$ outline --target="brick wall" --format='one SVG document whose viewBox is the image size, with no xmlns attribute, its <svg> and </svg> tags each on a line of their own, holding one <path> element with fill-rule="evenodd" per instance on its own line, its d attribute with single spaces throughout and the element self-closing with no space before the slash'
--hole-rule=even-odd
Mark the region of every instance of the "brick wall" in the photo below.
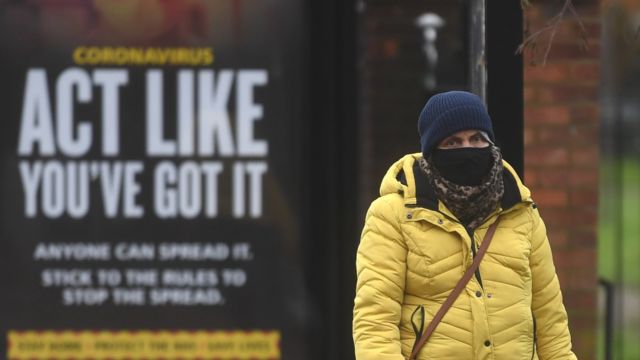
<svg viewBox="0 0 640 360">
<path fill-rule="evenodd" d="M 530 54 L 525 57 L 524 75 L 525 117 L 525 181 L 532 191 L 546 224 L 569 317 L 575 351 L 580 359 L 595 359 L 595 341 L 597 289 L 597 262 L 596 247 L 598 197 L 599 115 L 598 88 L 600 75 L 600 54 L 601 10 L 598 1 L 582 1 L 575 4 L 585 26 L 589 49 L 582 50 L 577 22 L 567 21 L 559 27 L 545 66 L 532 66 Z M 532 28 L 539 29 L 560 10 L 558 2 L 531 2 L 535 5 L 526 13 Z M 542 37 L 538 43 L 538 65 L 546 46 L 548 38 Z"/>
</svg>

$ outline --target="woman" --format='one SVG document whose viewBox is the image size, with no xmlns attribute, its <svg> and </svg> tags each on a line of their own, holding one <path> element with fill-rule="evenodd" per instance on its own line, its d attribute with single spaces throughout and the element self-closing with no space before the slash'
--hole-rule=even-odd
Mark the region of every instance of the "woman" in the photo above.
<svg viewBox="0 0 640 360">
<path fill-rule="evenodd" d="M 357 360 L 402 360 L 408 358 L 421 334 L 471 263 L 490 225 L 500 219 L 492 241 L 478 269 L 418 354 L 417 359 L 577 359 L 572 352 L 567 318 L 544 224 L 529 191 L 522 183 L 511 166 L 502 160 L 500 149 L 495 146 L 491 121 L 481 99 L 469 92 L 453 91 L 432 96 L 419 115 L 421 153 L 407 155 L 390 167 L 382 182 L 379 198 L 372 203 L 367 215 L 357 255 L 357 281 L 353 323 L 353 333 Z"/>
</svg>

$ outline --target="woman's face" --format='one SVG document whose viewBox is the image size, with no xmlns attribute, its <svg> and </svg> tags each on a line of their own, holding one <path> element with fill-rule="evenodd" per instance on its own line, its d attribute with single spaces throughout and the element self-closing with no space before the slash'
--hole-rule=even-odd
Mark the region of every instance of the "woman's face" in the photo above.
<svg viewBox="0 0 640 360">
<path fill-rule="evenodd" d="M 447 137 L 440 142 L 437 146 L 438 149 L 454 149 L 467 147 L 478 148 L 483 148 L 489 146 L 489 143 L 481 133 L 480 131 L 476 130 L 463 130 L 455 133 Z"/>
</svg>

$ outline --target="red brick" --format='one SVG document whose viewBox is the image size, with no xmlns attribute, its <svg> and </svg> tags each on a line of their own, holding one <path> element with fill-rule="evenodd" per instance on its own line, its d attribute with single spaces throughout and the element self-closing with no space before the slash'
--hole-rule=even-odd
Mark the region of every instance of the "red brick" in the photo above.
<svg viewBox="0 0 640 360">
<path fill-rule="evenodd" d="M 592 229 L 572 229 L 569 238 L 569 245 L 573 248 L 587 247 L 591 248 L 595 248 L 597 244 L 597 233 L 596 224 L 593 224 Z"/>
<path fill-rule="evenodd" d="M 561 100 L 556 98 L 555 95 L 554 90 L 558 85 L 555 85 L 551 86 L 547 86 L 542 88 L 538 90 L 538 99 L 540 104 L 549 105 L 557 105 L 562 102 Z"/>
<path fill-rule="evenodd" d="M 565 187 L 567 183 L 566 178 L 567 180 L 566 170 L 551 169 L 547 169 L 541 171 L 538 177 L 538 184 L 544 187 L 549 187 L 554 188 Z"/>
<path fill-rule="evenodd" d="M 574 249 L 566 251 L 555 251 L 554 255 L 557 257 L 558 261 L 557 267 L 562 268 L 582 268 L 587 267 L 591 264 L 595 264 L 597 258 L 596 255 L 596 250 L 593 248 L 581 248 L 579 249 Z M 584 271 L 581 275 L 585 275 Z"/>
<path fill-rule="evenodd" d="M 584 271 L 584 268 L 592 265 L 589 264 L 584 264 L 578 268 L 574 269 L 573 275 L 570 275 L 569 278 L 570 280 L 569 287 L 573 289 L 585 291 L 586 290 L 590 290 L 597 287 L 597 279 L 595 276 L 591 277 L 587 277 L 582 274 L 578 274 L 579 272 Z"/>
<path fill-rule="evenodd" d="M 582 47 L 582 45 L 576 43 L 568 44 L 553 44 L 550 52 L 548 61 L 587 59 L 595 60 L 600 58 L 600 44 L 593 41 L 589 43 L 587 48 Z"/>
<path fill-rule="evenodd" d="M 549 86 L 538 90 L 538 99 L 540 103 L 545 104 L 556 104 L 554 105 L 580 102 L 594 102 L 598 100 L 598 89 L 596 84 L 591 85 L 577 84 L 572 84 L 568 85 L 561 85 Z"/>
<path fill-rule="evenodd" d="M 547 226 L 547 231 L 554 231 L 567 228 L 572 222 L 572 217 L 568 210 L 562 209 L 556 209 L 552 208 L 548 209 L 544 207 L 540 207 L 540 213 L 544 221 Z M 535 200 L 535 193 L 534 195 L 534 202 Z"/>
<path fill-rule="evenodd" d="M 525 15 L 536 28 L 543 25 L 559 12 L 561 4 L 556 0 L 538 0 L 530 2 L 533 4 L 525 10 Z M 600 16 L 602 12 L 600 4 L 601 1 L 595 0 L 583 0 L 579 2 L 573 1 L 578 15 L 586 27 L 591 24 L 599 24 L 601 20 Z M 568 14 L 565 22 L 578 25 L 577 23 L 570 14 Z M 594 32 L 593 35 L 599 35 L 599 32 Z M 611 1 L 613 0 L 604 0 L 601 2 Z M 628 0 L 632 1 L 636 0 Z"/>
<path fill-rule="evenodd" d="M 574 135 L 572 133 L 569 127 L 563 126 L 565 127 L 545 127 L 538 130 L 539 135 L 540 143 L 545 144 L 567 144 Z"/>
<path fill-rule="evenodd" d="M 597 143 L 594 143 L 592 146 L 575 149 L 571 151 L 571 160 L 572 164 L 577 165 L 589 167 L 597 167 L 599 164 L 599 149 Z"/>
<path fill-rule="evenodd" d="M 598 198 L 599 194 L 597 188 L 592 190 L 575 190 L 571 191 L 569 198 L 570 198 L 570 204 L 573 206 L 597 206 L 598 202 Z"/>
<path fill-rule="evenodd" d="M 596 324 L 597 320 L 595 312 L 584 307 L 584 306 L 591 301 L 583 301 L 582 306 L 572 307 L 572 315 L 573 320 L 570 325 L 571 326 L 585 328 L 580 334 L 581 335 L 575 334 L 584 341 L 589 340 L 593 341 L 595 335 L 593 330 L 589 331 L 587 329 L 589 328 L 594 329 L 594 325 Z M 597 303 L 597 297 L 594 291 L 582 290 L 577 291 L 572 291 L 572 297 L 584 297 L 593 298 L 595 303 Z M 574 334 L 572 330 L 572 339 Z"/>
<path fill-rule="evenodd" d="M 553 253 L 566 251 L 571 249 L 570 244 L 568 239 L 563 239 L 563 237 L 555 238 L 557 237 L 553 237 L 549 236 L 549 242 L 551 246 Z M 563 240 L 567 240 L 564 243 Z"/>
<path fill-rule="evenodd" d="M 585 345 L 592 345 L 597 343 L 596 335 L 597 323 L 597 318 L 596 313 L 593 309 L 590 311 L 574 311 L 577 313 L 572 317 L 576 320 L 570 322 L 572 341 L 574 344 L 574 350 L 577 343 L 581 342 L 585 342 Z M 580 356 L 580 354 L 576 354 L 579 359 L 595 359 L 594 354 L 587 354 L 591 356 Z M 594 294 L 593 297 L 597 298 L 597 294 Z M 575 327 L 581 327 L 578 329 Z"/>
<path fill-rule="evenodd" d="M 530 186 L 537 184 L 538 180 L 538 172 L 533 169 L 530 167 L 525 167 L 524 172 L 524 180 L 523 178 L 524 183 Z"/>
<path fill-rule="evenodd" d="M 596 315 L 597 312 L 593 308 L 589 310 L 583 307 L 574 307 L 568 304 L 565 293 L 563 294 L 565 307 L 567 308 L 567 314 L 569 318 L 569 328 L 571 333 L 572 349 L 578 359 L 583 360 L 595 360 L 595 349 L 588 351 L 585 350 L 597 344 L 596 333 L 598 326 L 598 319 Z M 597 303 L 597 293 L 592 295 L 586 295 L 590 293 L 585 290 L 579 291 L 571 291 L 569 296 L 581 297 L 594 297 L 594 302 Z"/>
<path fill-rule="evenodd" d="M 534 129 L 530 128 L 525 128 L 524 131 L 524 147 L 529 146 L 535 144 L 537 141 L 536 131 Z"/>
<path fill-rule="evenodd" d="M 584 1 L 576 7 L 577 12 L 579 16 L 584 20 L 582 21 L 587 21 L 591 19 L 600 20 L 599 16 L 601 15 L 602 11 L 599 1 L 595 0 L 589 1 Z"/>
<path fill-rule="evenodd" d="M 592 123 L 597 124 L 599 123 L 600 109 L 598 103 L 594 101 L 594 102 L 586 104 L 582 104 L 578 105 L 572 107 L 570 111 L 572 122 L 577 123 L 577 122 L 584 123 Z"/>
<path fill-rule="evenodd" d="M 598 342 L 595 333 L 596 324 L 595 321 L 591 324 L 582 326 L 581 324 L 574 325 L 570 324 L 572 339 L 573 351 L 578 359 L 583 360 L 595 360 L 598 352 L 595 350 L 595 346 Z"/>
<path fill-rule="evenodd" d="M 550 82 L 555 83 L 567 80 L 570 76 L 570 70 L 568 64 L 548 64 L 544 66 L 542 65 L 531 66 L 533 65 L 526 65 L 524 68 L 524 79 L 525 83 L 536 82 Z"/>
<path fill-rule="evenodd" d="M 562 290 L 567 294 L 574 291 L 583 291 L 592 290 L 597 284 L 595 277 L 586 276 L 582 271 L 575 271 L 579 269 L 584 270 L 585 268 L 589 268 L 590 264 L 584 264 L 576 269 L 577 268 L 566 268 L 563 272 L 561 266 L 557 266 L 562 264 L 563 260 L 554 253 L 556 259 L 555 263 L 558 268 L 558 274 Z"/>
<path fill-rule="evenodd" d="M 600 39 L 602 36 L 602 25 L 600 21 L 593 21 L 591 22 L 585 22 L 584 24 L 587 40 L 594 39 Z"/>
<path fill-rule="evenodd" d="M 570 210 L 571 224 L 576 224 L 572 226 L 589 226 L 597 223 L 597 209 L 591 208 L 575 207 Z"/>
<path fill-rule="evenodd" d="M 601 35 L 601 23 L 592 21 L 583 21 L 584 31 L 579 22 L 572 18 L 567 18 L 558 26 L 554 41 L 554 43 L 574 43 L 583 41 L 584 38 L 588 39 L 598 39 Z"/>
<path fill-rule="evenodd" d="M 525 150 L 525 166 L 538 165 L 550 165 L 563 166 L 568 164 L 569 160 L 567 149 L 560 147 L 540 146 L 535 147 L 530 147 Z"/>
<path fill-rule="evenodd" d="M 568 198 L 567 193 L 563 190 L 548 190 L 537 190 L 535 194 L 536 202 L 541 206 L 547 208 L 551 208 L 553 207 L 558 208 L 565 207 L 568 203 Z"/>
<path fill-rule="evenodd" d="M 597 303 L 597 300 L 594 291 L 577 291 L 571 293 L 571 296 L 565 296 L 564 302 L 566 307 L 570 307 L 576 309 L 586 309 L 584 310 L 594 309 Z M 592 322 L 592 319 L 587 319 L 587 322 Z"/>
<path fill-rule="evenodd" d="M 573 79 L 577 81 L 583 82 L 588 81 L 596 83 L 600 80 L 600 64 L 597 62 L 587 62 L 583 63 L 576 63 L 571 65 L 571 74 Z"/>
<path fill-rule="evenodd" d="M 597 169 L 572 169 L 568 175 L 568 183 L 573 187 L 586 187 L 597 188 L 598 184 L 599 176 Z"/>
<path fill-rule="evenodd" d="M 535 101 L 536 97 L 536 92 L 537 90 L 535 86 L 524 86 L 523 93 L 524 103 L 529 103 Z"/>
<path fill-rule="evenodd" d="M 572 309 L 567 309 L 569 314 L 575 319 L 582 318 L 586 319 L 588 321 L 596 321 L 596 314 L 593 310 L 589 310 L 574 308 L 570 308 Z M 592 294 L 597 297 L 597 291 L 595 287 L 593 289 L 585 290 L 572 290 L 568 296 L 579 296 L 588 294 Z M 595 272 L 591 276 L 595 282 L 596 280 Z M 588 329 L 584 329 L 583 331 L 590 330 Z"/>
<path fill-rule="evenodd" d="M 549 241 L 553 249 L 564 249 L 568 248 L 569 242 L 569 237 L 565 229 L 556 229 L 552 230 L 549 230 L 547 233 Z"/>
<path fill-rule="evenodd" d="M 567 146 L 571 145 L 588 146 L 598 143 L 598 129 L 593 126 L 579 126 L 571 125 L 573 126 L 555 127 L 546 127 L 538 129 L 538 139 L 541 144 L 565 145 Z"/>
<path fill-rule="evenodd" d="M 570 131 L 572 135 L 571 142 L 572 145 L 576 145 L 576 147 L 598 147 L 599 141 L 599 127 L 589 124 L 583 125 L 579 125 L 571 126 Z"/>
<path fill-rule="evenodd" d="M 525 106 L 525 127 L 527 123 L 534 124 L 567 124 L 570 122 L 569 109 L 565 106 Z"/>
<path fill-rule="evenodd" d="M 535 21 L 533 20 L 541 17 L 541 9 L 544 7 L 532 4 L 534 6 L 530 6 L 524 9 L 524 14 L 525 18 L 527 18 L 531 21 Z"/>
</svg>

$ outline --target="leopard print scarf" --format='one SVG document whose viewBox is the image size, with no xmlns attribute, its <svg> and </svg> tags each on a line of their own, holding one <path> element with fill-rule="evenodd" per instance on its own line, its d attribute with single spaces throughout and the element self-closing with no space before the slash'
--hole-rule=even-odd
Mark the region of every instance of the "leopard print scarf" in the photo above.
<svg viewBox="0 0 640 360">
<path fill-rule="evenodd" d="M 472 229 L 476 228 L 483 223 L 487 216 L 491 214 L 501 200 L 504 193 L 502 156 L 499 148 L 495 146 L 491 146 L 491 151 L 493 156 L 494 162 L 489 172 L 479 186 L 466 186 L 456 184 L 444 178 L 439 172 L 433 164 L 430 156 L 428 159 L 422 158 L 418 161 L 422 171 L 426 176 L 436 195 L 459 220 L 464 225 Z"/>
</svg>

